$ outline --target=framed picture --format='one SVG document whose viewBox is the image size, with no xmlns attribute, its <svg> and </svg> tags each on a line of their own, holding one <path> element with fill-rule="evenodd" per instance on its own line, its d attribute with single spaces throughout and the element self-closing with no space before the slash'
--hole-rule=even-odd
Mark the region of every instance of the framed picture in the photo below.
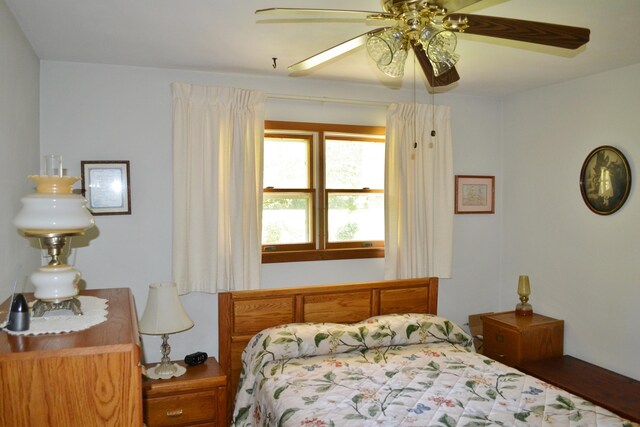
<svg viewBox="0 0 640 427">
<path fill-rule="evenodd" d="M 120 215 L 131 214 L 131 205 L 129 171 L 129 161 L 81 161 L 82 192 L 87 201 L 88 209 L 95 215 Z"/>
<path fill-rule="evenodd" d="M 475 214 L 488 213 L 493 214 L 495 211 L 495 176 L 455 175 L 455 214 Z"/>
<path fill-rule="evenodd" d="M 601 215 L 609 215 L 620 209 L 627 199 L 631 186 L 631 175 L 629 165 L 624 155 L 616 148 L 609 146 L 600 146 L 592 151 L 587 157 L 583 164 L 580 174 L 580 186 L 582 197 L 588 208 L 595 213 Z"/>
</svg>

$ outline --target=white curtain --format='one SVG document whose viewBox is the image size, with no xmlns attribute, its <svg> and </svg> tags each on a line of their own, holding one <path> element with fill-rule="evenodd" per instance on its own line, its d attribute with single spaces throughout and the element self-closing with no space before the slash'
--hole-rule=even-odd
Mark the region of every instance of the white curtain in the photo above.
<svg viewBox="0 0 640 427">
<path fill-rule="evenodd" d="M 201 86 L 182 83 L 172 83 L 173 103 L 173 243 L 172 258 L 173 278 L 181 294 L 196 291 L 211 292 L 259 288 L 261 251 L 262 165 L 265 95 L 259 91 Z"/>
<path fill-rule="evenodd" d="M 385 186 L 385 279 L 399 279 L 435 276 L 450 279 L 452 268 L 454 191 L 454 182 L 449 107 L 417 104 L 391 104 L 387 111 Z M 433 128 L 436 132 L 435 136 L 430 135 Z"/>
</svg>

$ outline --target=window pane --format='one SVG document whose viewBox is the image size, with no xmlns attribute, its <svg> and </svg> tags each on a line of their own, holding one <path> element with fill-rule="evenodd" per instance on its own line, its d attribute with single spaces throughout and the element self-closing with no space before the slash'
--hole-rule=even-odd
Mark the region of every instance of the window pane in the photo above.
<svg viewBox="0 0 640 427">
<path fill-rule="evenodd" d="M 385 147 L 384 143 L 336 140 L 325 140 L 326 188 L 331 189 L 360 189 L 364 188 L 379 189 L 384 189 L 384 169 Z"/>
<path fill-rule="evenodd" d="M 262 244 L 279 244 L 308 243 L 312 241 L 311 236 L 312 201 L 310 193 L 270 193 L 264 192 L 263 197 L 262 240 Z"/>
<path fill-rule="evenodd" d="M 269 187 L 278 188 L 309 188 L 309 141 L 304 139 L 296 138 L 274 138 L 266 137 L 264 143 L 264 165 L 263 184 L 265 188 Z"/>
<path fill-rule="evenodd" d="M 384 240 L 384 195 L 380 193 L 352 194 L 338 193 L 329 193 L 328 198 L 328 230 L 330 242 L 369 241 Z"/>
</svg>

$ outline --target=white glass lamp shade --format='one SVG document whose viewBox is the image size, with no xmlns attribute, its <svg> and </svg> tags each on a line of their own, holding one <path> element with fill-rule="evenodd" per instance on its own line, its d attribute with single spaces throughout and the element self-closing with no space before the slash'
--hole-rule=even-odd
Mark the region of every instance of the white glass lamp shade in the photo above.
<svg viewBox="0 0 640 427">
<path fill-rule="evenodd" d="M 182 306 L 175 283 L 154 283 L 149 286 L 149 291 L 146 306 L 142 317 L 139 323 L 139 329 L 142 334 L 153 335 L 160 335 L 177 333 L 191 328 L 194 324 Z"/>
<path fill-rule="evenodd" d="M 14 220 L 14 225 L 23 232 L 36 235 L 57 234 L 72 234 L 81 233 L 95 225 L 95 220 L 86 206 L 86 199 L 79 195 L 73 194 L 71 186 L 80 178 L 76 177 L 30 176 L 29 178 L 37 183 L 37 193 L 27 195 L 21 199 L 23 207 Z"/>
<path fill-rule="evenodd" d="M 52 195 L 35 193 L 21 198 L 23 207 L 14 220 L 14 225 L 22 231 L 33 234 L 59 233 L 63 234 L 80 233 L 95 225 L 95 220 L 86 207 L 86 199 L 78 195 Z"/>
</svg>

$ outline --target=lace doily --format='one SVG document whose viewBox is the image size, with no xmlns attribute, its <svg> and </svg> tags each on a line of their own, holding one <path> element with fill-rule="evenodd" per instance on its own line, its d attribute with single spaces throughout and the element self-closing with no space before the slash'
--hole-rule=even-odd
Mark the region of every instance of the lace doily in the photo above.
<svg viewBox="0 0 640 427">
<path fill-rule="evenodd" d="M 13 331 L 5 329 L 6 332 L 12 335 L 31 335 L 52 334 L 73 332 L 87 329 L 103 322 L 107 319 L 108 309 L 108 300 L 96 297 L 88 296 L 78 296 L 77 298 L 80 302 L 83 315 L 73 315 L 69 310 L 51 311 L 46 313 L 41 317 L 30 317 L 29 325 L 29 329 L 25 331 Z"/>
</svg>

